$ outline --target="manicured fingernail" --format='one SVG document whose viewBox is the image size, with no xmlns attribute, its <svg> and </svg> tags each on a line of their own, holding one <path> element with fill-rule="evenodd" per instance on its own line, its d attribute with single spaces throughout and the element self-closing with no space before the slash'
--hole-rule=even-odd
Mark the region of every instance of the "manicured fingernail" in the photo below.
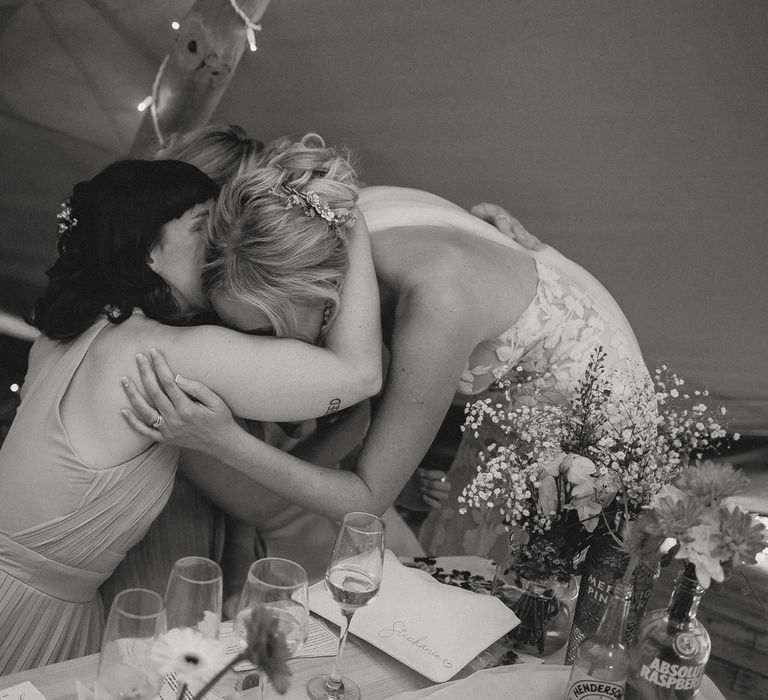
<svg viewBox="0 0 768 700">
<path fill-rule="evenodd" d="M 129 411 L 126 409 L 121 409 L 120 412 L 123 416 L 127 418 L 129 414 Z"/>
<path fill-rule="evenodd" d="M 139 352 L 136 356 L 137 360 L 141 361 L 147 359 L 144 354 L 140 353 Z"/>
<path fill-rule="evenodd" d="M 127 378 L 127 377 L 124 376 L 120 378 L 120 380 L 121 384 L 126 387 L 128 386 L 129 382 Z"/>
<path fill-rule="evenodd" d="M 150 351 L 150 356 L 153 358 L 157 357 L 158 352 L 157 351 L 155 348 L 151 348 Z"/>
<path fill-rule="evenodd" d="M 174 379 L 175 382 L 177 383 L 185 381 L 184 377 L 183 377 L 179 374 L 177 374 Z"/>
</svg>

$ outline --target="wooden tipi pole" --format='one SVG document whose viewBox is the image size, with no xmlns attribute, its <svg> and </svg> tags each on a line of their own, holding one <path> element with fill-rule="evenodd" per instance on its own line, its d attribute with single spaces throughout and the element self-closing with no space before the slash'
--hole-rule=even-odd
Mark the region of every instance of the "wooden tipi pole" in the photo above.
<svg viewBox="0 0 768 700">
<path fill-rule="evenodd" d="M 165 58 L 159 69 L 152 92 L 153 103 L 146 112 L 130 150 L 130 155 L 137 155 L 161 144 L 174 132 L 184 132 L 206 125 L 233 77 L 243 53 L 254 36 L 249 24 L 258 24 L 271 0 L 197 0 L 181 22 L 172 50 Z"/>
</svg>

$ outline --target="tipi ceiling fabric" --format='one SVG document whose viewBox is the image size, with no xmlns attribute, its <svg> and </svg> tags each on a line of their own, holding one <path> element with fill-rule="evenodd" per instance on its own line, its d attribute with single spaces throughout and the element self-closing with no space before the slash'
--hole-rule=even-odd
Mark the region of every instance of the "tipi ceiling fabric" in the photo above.
<svg viewBox="0 0 768 700">
<path fill-rule="evenodd" d="M 619 300 L 635 329 L 649 365 L 668 364 L 693 384 L 705 384 L 729 406 L 737 431 L 768 435 L 768 231 L 768 7 L 763 0 L 592 0 L 482 0 L 273 0 L 265 15 L 257 53 L 246 53 L 213 121 L 239 123 L 261 139 L 316 130 L 331 142 L 348 144 L 359 153 L 362 176 L 370 184 L 399 184 L 431 190 L 466 206 L 485 200 L 504 204 L 532 231 L 593 272 Z M 0 0 L 0 135 L 0 310 L 24 315 L 45 281 L 44 272 L 54 255 L 56 210 L 73 185 L 126 152 L 142 117 L 135 106 L 150 92 L 156 69 L 174 41 L 170 21 L 185 16 L 191 0 Z"/>
</svg>

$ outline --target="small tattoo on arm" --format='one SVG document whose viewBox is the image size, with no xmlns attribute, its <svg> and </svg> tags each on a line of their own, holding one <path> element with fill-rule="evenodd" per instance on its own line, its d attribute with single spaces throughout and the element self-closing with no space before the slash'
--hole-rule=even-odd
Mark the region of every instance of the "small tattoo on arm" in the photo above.
<svg viewBox="0 0 768 700">
<path fill-rule="evenodd" d="M 338 398 L 333 398 L 330 402 L 326 411 L 326 415 L 338 412 L 341 406 L 341 400 Z"/>
</svg>

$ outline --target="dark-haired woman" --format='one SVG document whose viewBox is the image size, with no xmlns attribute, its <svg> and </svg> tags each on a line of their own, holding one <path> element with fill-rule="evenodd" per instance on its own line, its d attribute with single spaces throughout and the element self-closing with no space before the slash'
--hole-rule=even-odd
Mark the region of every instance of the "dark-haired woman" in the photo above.
<svg viewBox="0 0 768 700">
<path fill-rule="evenodd" d="M 75 187 L 68 207 L 59 215 L 59 257 L 50 269 L 47 293 L 36 303 L 34 323 L 43 333 L 33 345 L 18 411 L 0 455 L 0 675 L 98 651 L 104 616 L 97 589 L 162 509 L 173 482 L 179 450 L 135 433 L 119 413 L 126 400 L 119 378 L 136 366 L 136 356 L 155 347 L 171 358 L 181 375 L 201 376 L 244 417 L 259 420 L 296 420 L 317 416 L 364 399 L 380 389 L 381 370 L 378 298 L 367 232 L 362 216 L 346 223 L 357 199 L 353 188 L 336 187 L 326 199 L 330 211 L 340 213 L 333 223 L 319 217 L 310 220 L 300 208 L 285 209 L 286 223 L 327 241 L 328 249 L 337 249 L 335 269 L 305 288 L 288 317 L 301 320 L 308 300 L 340 310 L 321 348 L 295 340 L 257 337 L 211 326 L 171 326 L 154 320 L 182 319 L 198 305 L 199 283 L 189 286 L 189 270 L 178 266 L 179 252 L 197 240 L 218 187 L 196 167 L 176 161 L 121 161 Z M 140 355 L 139 366 L 148 367 L 152 358 Z M 164 418 L 158 412 L 154 424 L 160 426 Z"/>
</svg>

